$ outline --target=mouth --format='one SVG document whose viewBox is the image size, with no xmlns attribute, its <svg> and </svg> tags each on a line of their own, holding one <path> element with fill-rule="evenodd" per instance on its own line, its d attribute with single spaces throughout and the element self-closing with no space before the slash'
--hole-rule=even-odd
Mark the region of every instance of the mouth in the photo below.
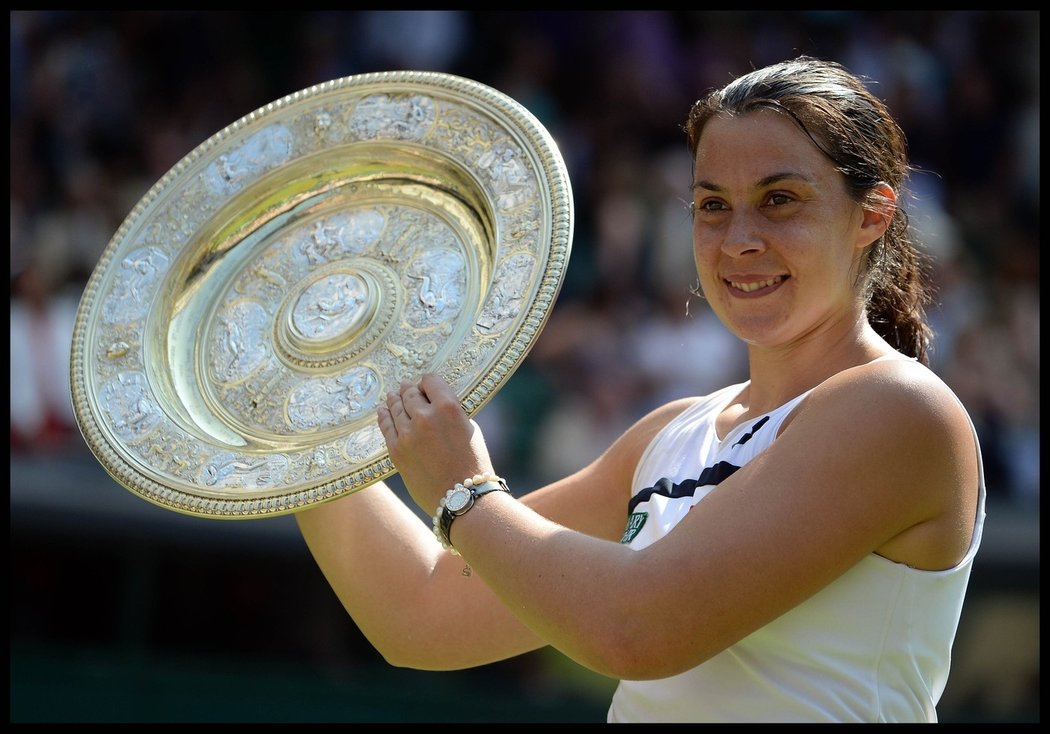
<svg viewBox="0 0 1050 734">
<path fill-rule="evenodd" d="M 726 282 L 734 289 L 748 293 L 752 293 L 760 290 L 778 285 L 785 280 L 787 276 L 779 275 L 774 277 L 762 280 L 746 282 L 734 281 L 730 280 Z"/>
</svg>

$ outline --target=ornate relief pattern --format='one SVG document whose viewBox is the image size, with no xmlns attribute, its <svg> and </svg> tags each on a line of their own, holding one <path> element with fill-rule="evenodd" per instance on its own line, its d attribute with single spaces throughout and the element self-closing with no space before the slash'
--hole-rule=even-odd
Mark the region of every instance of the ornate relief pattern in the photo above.
<svg viewBox="0 0 1050 734">
<path fill-rule="evenodd" d="M 374 417 L 385 391 L 428 370 L 442 373 L 458 391 L 468 414 L 474 415 L 512 374 L 541 330 L 562 283 L 572 238 L 572 201 L 563 161 L 548 133 L 523 107 L 493 89 L 459 77 L 428 72 L 385 72 L 335 80 L 285 97 L 241 119 L 199 146 L 151 189 L 116 232 L 85 289 L 75 327 L 71 368 L 74 407 L 84 438 L 113 477 L 146 500 L 179 512 L 213 518 L 247 518 L 287 513 L 361 488 L 394 472 Z"/>
</svg>

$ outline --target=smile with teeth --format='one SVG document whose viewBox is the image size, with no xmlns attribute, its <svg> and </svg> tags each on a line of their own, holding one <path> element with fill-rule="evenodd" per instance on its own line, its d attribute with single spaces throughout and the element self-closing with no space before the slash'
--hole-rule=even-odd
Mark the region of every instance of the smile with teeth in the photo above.
<svg viewBox="0 0 1050 734">
<path fill-rule="evenodd" d="M 747 292 L 751 292 L 778 284 L 783 281 L 784 276 L 777 276 L 766 280 L 746 283 L 733 281 L 728 281 L 733 288 Z"/>
</svg>

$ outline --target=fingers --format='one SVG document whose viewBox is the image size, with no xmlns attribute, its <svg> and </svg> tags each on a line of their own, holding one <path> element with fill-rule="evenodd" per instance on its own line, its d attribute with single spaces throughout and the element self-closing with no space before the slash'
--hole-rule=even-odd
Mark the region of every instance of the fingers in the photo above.
<svg viewBox="0 0 1050 734">
<path fill-rule="evenodd" d="M 385 407 L 380 405 L 377 411 L 381 429 L 385 434 L 392 429 L 394 435 L 405 428 L 414 415 L 418 415 L 429 403 L 426 397 L 421 391 L 418 385 L 407 380 L 402 380 L 398 391 L 391 391 L 387 393 Z"/>
<path fill-rule="evenodd" d="M 386 407 L 380 409 L 380 427 L 383 428 L 383 419 L 386 418 L 386 424 L 390 433 L 387 437 L 388 440 L 402 434 L 408 428 L 411 418 L 405 407 L 403 399 L 398 392 L 391 391 L 387 394 Z"/>
<path fill-rule="evenodd" d="M 395 439 L 407 429 L 413 419 L 421 416 L 434 401 L 450 401 L 459 406 L 459 402 L 448 383 L 437 374 L 429 373 L 424 375 L 418 383 L 403 379 L 396 391 L 392 390 L 387 393 L 385 404 L 378 407 L 377 412 L 380 430 L 388 442 Z"/>
<path fill-rule="evenodd" d="M 435 373 L 426 373 L 421 378 L 419 382 L 418 388 L 428 399 L 432 403 L 441 400 L 451 400 L 458 401 L 449 384 L 444 378 Z"/>
<path fill-rule="evenodd" d="M 392 415 L 388 407 L 380 405 L 377 410 L 377 417 L 379 429 L 388 445 L 397 438 L 397 434 Z"/>
<path fill-rule="evenodd" d="M 429 401 L 418 385 L 405 380 L 401 383 L 399 392 L 388 395 L 388 406 L 392 408 L 400 403 L 400 407 L 409 418 L 416 416 L 429 405 Z"/>
</svg>

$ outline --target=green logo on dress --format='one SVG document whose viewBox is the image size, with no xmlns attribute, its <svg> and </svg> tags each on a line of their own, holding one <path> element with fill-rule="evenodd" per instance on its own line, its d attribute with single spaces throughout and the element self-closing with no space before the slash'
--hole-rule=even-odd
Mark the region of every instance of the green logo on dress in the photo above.
<svg viewBox="0 0 1050 734">
<path fill-rule="evenodd" d="M 620 541 L 621 544 L 629 544 L 637 535 L 645 524 L 648 516 L 648 512 L 633 513 L 629 516 L 626 529 Z"/>
</svg>

